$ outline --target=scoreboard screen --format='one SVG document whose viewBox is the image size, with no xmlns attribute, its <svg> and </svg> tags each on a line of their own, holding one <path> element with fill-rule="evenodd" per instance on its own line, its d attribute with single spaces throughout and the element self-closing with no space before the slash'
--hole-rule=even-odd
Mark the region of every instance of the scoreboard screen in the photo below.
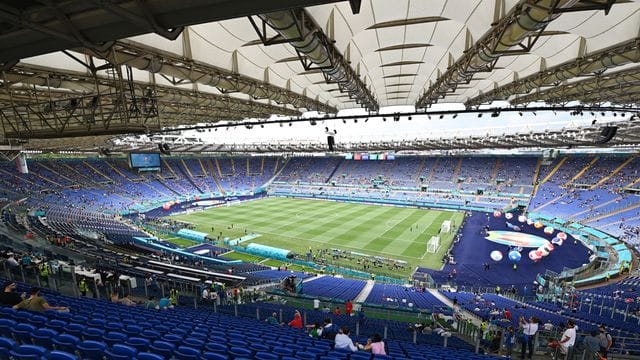
<svg viewBox="0 0 640 360">
<path fill-rule="evenodd" d="M 160 163 L 160 153 L 129 153 L 129 161 L 131 168 L 141 169 L 148 168 L 160 168 L 161 164 Z"/>
</svg>

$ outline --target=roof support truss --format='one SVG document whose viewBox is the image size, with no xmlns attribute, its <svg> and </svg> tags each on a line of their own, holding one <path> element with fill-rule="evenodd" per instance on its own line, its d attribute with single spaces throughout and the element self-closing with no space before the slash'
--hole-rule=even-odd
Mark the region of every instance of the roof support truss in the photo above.
<svg viewBox="0 0 640 360">
<path fill-rule="evenodd" d="M 546 86 L 556 85 L 573 78 L 582 76 L 603 74 L 608 69 L 632 63 L 640 62 L 640 38 L 636 38 L 617 44 L 611 47 L 593 52 L 569 62 L 547 69 L 497 88 L 469 100 L 465 104 L 468 108 L 496 100 L 505 100 L 514 95 L 521 94 L 525 94 L 535 89 Z"/>
</svg>

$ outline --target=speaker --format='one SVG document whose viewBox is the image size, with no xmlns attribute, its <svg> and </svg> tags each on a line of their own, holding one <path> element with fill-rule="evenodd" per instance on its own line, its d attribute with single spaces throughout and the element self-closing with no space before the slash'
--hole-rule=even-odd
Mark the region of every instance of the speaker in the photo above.
<svg viewBox="0 0 640 360">
<path fill-rule="evenodd" d="M 168 144 L 166 143 L 159 143 L 158 146 L 160 152 L 165 155 L 171 155 L 171 150 Z"/>
<path fill-rule="evenodd" d="M 329 150 L 330 151 L 334 151 L 335 141 L 335 140 L 334 136 L 328 136 L 327 138 L 327 142 Z"/>
<path fill-rule="evenodd" d="M 595 142 L 598 144 L 604 144 L 609 142 L 616 135 L 618 127 L 614 126 L 606 126 L 601 129 L 600 138 Z"/>
</svg>

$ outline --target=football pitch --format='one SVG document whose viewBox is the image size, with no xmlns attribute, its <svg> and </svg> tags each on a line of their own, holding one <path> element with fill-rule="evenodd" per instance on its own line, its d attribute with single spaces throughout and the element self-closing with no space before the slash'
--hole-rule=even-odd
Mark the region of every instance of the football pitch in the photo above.
<svg viewBox="0 0 640 360">
<path fill-rule="evenodd" d="M 449 247 L 464 216 L 463 212 L 370 205 L 307 199 L 279 198 L 265 198 L 171 217 L 194 224 L 197 230 L 207 233 L 214 239 L 222 233 L 222 238 L 235 239 L 245 235 L 245 232 L 259 234 L 259 236 L 241 244 L 244 246 L 252 242 L 290 250 L 302 255 L 307 253 L 310 247 L 315 252 L 320 249 L 339 249 L 374 256 L 406 261 L 408 265 L 406 269 L 398 270 L 396 275 L 406 276 L 412 273 L 416 266 L 438 269 L 442 266 L 441 259 Z M 440 247 L 436 253 L 426 253 L 426 243 L 433 235 L 438 235 L 442 222 L 451 219 L 455 227 L 452 232 L 440 235 Z M 373 272 L 388 275 L 395 275 L 385 271 L 372 269 Z M 358 269 L 358 264 L 335 264 Z"/>
</svg>

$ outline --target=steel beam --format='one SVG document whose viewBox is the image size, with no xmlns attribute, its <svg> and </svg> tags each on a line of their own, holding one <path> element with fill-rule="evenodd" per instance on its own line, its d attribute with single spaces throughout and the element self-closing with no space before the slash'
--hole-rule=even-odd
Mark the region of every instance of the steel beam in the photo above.
<svg viewBox="0 0 640 360">
<path fill-rule="evenodd" d="M 438 101 L 440 97 L 455 89 L 458 84 L 470 82 L 475 74 L 481 72 L 491 72 L 499 58 L 504 55 L 515 55 L 529 52 L 536 42 L 541 34 L 549 23 L 561 15 L 557 10 L 570 8 L 580 1 L 577 0 L 521 0 L 470 49 L 441 75 L 436 80 L 416 102 L 416 108 L 425 108 Z"/>
<path fill-rule="evenodd" d="M 297 116 L 300 112 L 290 109 L 226 96 L 138 82 L 129 82 L 130 90 L 125 96 L 117 91 L 118 83 L 102 76 L 93 76 L 88 74 L 19 65 L 4 73 L 0 94 L 0 118 L 5 138 L 43 138 L 109 134 L 136 133 L 161 130 L 166 127 L 202 123 L 211 123 L 221 120 L 240 120 L 248 118 L 264 118 L 274 114 Z M 152 104 L 154 108 L 154 114 L 149 111 Z"/>
<path fill-rule="evenodd" d="M 640 85 L 640 68 L 635 68 L 626 70 L 599 75 L 569 84 L 558 85 L 547 90 L 536 92 L 523 96 L 517 97 L 510 101 L 513 104 L 526 104 L 537 101 L 545 101 L 549 103 L 562 103 L 574 100 L 585 100 L 589 98 L 605 98 L 613 94 L 625 95 L 626 92 L 631 92 Z M 610 97 L 609 100 L 616 100 L 616 97 Z"/>
<path fill-rule="evenodd" d="M 327 36 L 322 29 L 313 20 L 310 14 L 300 7 L 294 10 L 275 12 L 259 15 L 259 17 L 263 22 L 261 27 L 250 17 L 251 22 L 265 44 L 268 45 L 275 40 L 279 43 L 288 42 L 296 51 L 306 71 L 317 70 L 321 71 L 327 83 L 337 83 L 341 92 L 345 93 L 368 111 L 378 111 L 379 107 L 377 101 L 367 85 L 363 82 L 331 40 Z M 266 24 L 278 33 L 277 39 L 268 39 L 266 35 Z"/>
<path fill-rule="evenodd" d="M 223 92 L 240 92 L 251 96 L 255 99 L 268 99 L 280 104 L 290 104 L 299 109 L 315 110 L 328 113 L 337 113 L 336 108 L 292 91 L 288 90 L 211 65 L 164 52 L 156 48 L 127 41 L 118 41 L 108 52 L 99 54 L 88 48 L 76 49 L 87 54 L 104 58 L 112 64 L 119 66 L 125 65 L 153 73 L 157 73 L 184 83 L 198 83 L 218 88 Z"/>
<path fill-rule="evenodd" d="M 546 86 L 551 86 L 576 77 L 585 76 L 604 73 L 606 70 L 623 65 L 640 62 L 640 38 L 634 38 L 604 49 L 589 53 L 582 57 L 539 72 L 482 94 L 467 101 L 465 104 L 468 108 L 476 106 L 496 100 L 508 100 L 512 95 L 522 94 L 526 94 L 533 90 Z"/>
<path fill-rule="evenodd" d="M 243 0 L 92 0 L 49 0 L 45 1 L 17 1 L 0 3 L 0 20 L 2 30 L 0 34 L 0 63 L 7 63 L 24 58 L 81 46 L 90 47 L 108 46 L 111 41 L 153 32 L 171 39 L 179 35 L 181 28 L 185 26 L 296 8 L 336 2 L 340 0 L 271 0 L 265 1 Z"/>
</svg>

